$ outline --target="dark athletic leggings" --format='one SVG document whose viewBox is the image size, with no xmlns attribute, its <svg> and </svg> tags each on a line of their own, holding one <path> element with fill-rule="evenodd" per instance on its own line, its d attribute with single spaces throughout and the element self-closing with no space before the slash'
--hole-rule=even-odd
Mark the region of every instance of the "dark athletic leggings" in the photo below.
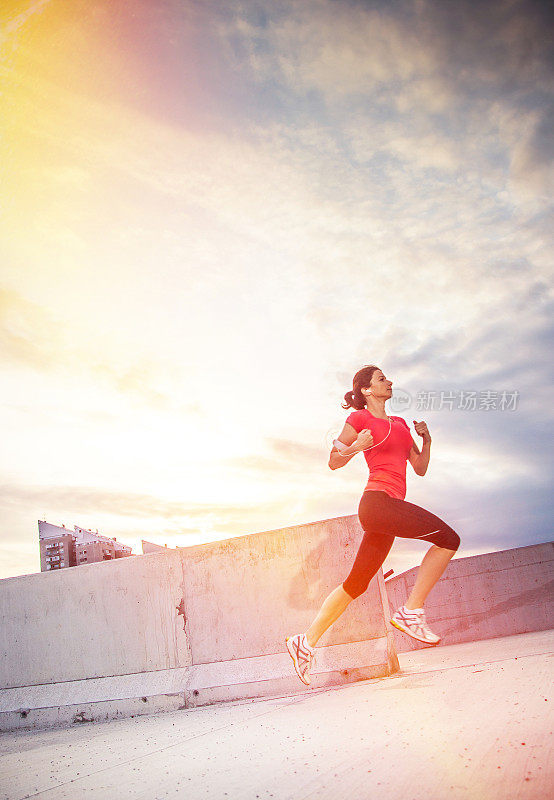
<svg viewBox="0 0 554 800">
<path fill-rule="evenodd" d="M 417 505 L 392 497 L 383 491 L 368 490 L 363 493 L 359 506 L 358 515 L 364 534 L 350 574 L 341 586 L 354 599 L 366 591 L 371 580 L 383 563 L 392 546 L 395 537 L 415 539 L 430 542 L 440 547 L 456 551 L 460 543 L 460 537 L 453 529 L 437 516 Z"/>
</svg>

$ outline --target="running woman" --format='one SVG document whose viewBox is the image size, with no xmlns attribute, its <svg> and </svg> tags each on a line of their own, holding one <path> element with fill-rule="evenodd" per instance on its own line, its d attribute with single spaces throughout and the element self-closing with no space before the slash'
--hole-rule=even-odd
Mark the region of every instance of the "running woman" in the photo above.
<svg viewBox="0 0 554 800">
<path fill-rule="evenodd" d="M 369 479 L 359 504 L 358 515 L 364 534 L 352 568 L 346 580 L 329 594 L 307 631 L 287 638 L 286 643 L 298 676 L 306 685 L 310 685 L 310 671 L 315 653 L 314 649 L 321 636 L 339 617 L 353 600 L 365 592 L 370 582 L 383 563 L 392 546 L 395 536 L 420 540 L 432 543 L 421 564 L 414 587 L 405 604 L 394 613 L 390 621 L 392 625 L 415 639 L 435 646 L 441 639 L 427 627 L 424 609 L 425 600 L 459 547 L 460 539 L 457 533 L 440 518 L 421 507 L 405 501 L 406 487 L 406 464 L 408 459 L 417 475 L 424 476 L 429 465 L 431 438 L 426 423 L 414 421 L 415 430 L 422 439 L 422 450 L 417 447 L 403 418 L 385 414 L 385 402 L 392 396 L 392 383 L 377 366 L 364 366 L 353 378 L 353 390 L 345 393 L 345 409 L 353 408 L 330 453 L 329 466 L 332 470 L 342 467 L 359 452 L 363 452 L 370 471 Z"/>
</svg>

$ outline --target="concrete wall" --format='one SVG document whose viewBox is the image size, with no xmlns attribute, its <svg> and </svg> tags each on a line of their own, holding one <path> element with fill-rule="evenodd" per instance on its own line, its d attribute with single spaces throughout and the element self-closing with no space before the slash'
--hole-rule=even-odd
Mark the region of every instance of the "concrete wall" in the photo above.
<svg viewBox="0 0 554 800">
<path fill-rule="evenodd" d="M 464 558 L 456 558 L 450 562 L 442 577 L 432 590 L 425 603 L 426 617 L 430 628 L 443 638 L 440 644 L 451 644 L 554 628 L 554 542 L 550 542 Z M 406 601 L 415 583 L 417 567 L 385 582 L 391 610 L 395 610 Z M 427 646 L 393 629 L 397 652 L 405 652 Z"/>
<path fill-rule="evenodd" d="M 66 569 L 0 580 L 0 606 L 2 614 L 0 633 L 0 686 L 7 687 L 102 677 L 183 666 L 191 663 L 190 652 L 176 610 L 182 595 L 182 564 L 178 552 L 94 563 Z"/>
<path fill-rule="evenodd" d="M 1 580 L 0 681 L 7 704 L 32 707 L 46 697 L 44 686 L 62 683 L 85 700 L 87 688 L 94 684 L 96 701 L 102 696 L 99 686 L 114 686 L 113 676 L 127 676 L 127 686 L 134 685 L 134 697 L 146 694 L 145 685 L 152 685 L 152 673 L 171 675 L 171 693 L 175 692 L 175 670 L 179 670 L 179 685 L 185 706 L 238 697 L 250 697 L 302 689 L 285 646 L 285 636 L 306 630 L 325 596 L 347 576 L 363 534 L 356 515 L 185 548 Z M 312 683 L 313 687 L 388 674 L 398 666 L 390 625 L 382 571 L 364 594 L 322 638 Z"/>
</svg>

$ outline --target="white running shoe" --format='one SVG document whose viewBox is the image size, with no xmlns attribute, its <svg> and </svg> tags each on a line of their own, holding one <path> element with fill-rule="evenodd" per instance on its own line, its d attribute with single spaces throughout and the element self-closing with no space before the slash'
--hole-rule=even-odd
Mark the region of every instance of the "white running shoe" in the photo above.
<svg viewBox="0 0 554 800">
<path fill-rule="evenodd" d="M 299 634 L 286 638 L 286 645 L 290 655 L 293 660 L 295 669 L 299 677 L 306 685 L 310 685 L 310 678 L 309 671 L 313 663 L 315 663 L 315 652 L 308 644 L 305 634 Z"/>
<path fill-rule="evenodd" d="M 394 613 L 390 621 L 392 625 L 413 638 L 428 644 L 436 645 L 440 641 L 441 637 L 433 633 L 427 625 L 424 609 L 408 609 L 404 605 Z"/>
</svg>

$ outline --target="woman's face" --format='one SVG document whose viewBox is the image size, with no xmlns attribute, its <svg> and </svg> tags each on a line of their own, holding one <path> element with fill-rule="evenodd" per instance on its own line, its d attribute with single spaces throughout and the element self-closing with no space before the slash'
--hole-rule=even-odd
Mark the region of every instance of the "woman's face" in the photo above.
<svg viewBox="0 0 554 800">
<path fill-rule="evenodd" d="M 371 392 L 371 396 L 378 398 L 382 398 L 387 399 L 391 397 L 392 393 L 392 381 L 387 379 L 381 370 L 375 370 L 373 373 L 370 385 Z"/>
</svg>

